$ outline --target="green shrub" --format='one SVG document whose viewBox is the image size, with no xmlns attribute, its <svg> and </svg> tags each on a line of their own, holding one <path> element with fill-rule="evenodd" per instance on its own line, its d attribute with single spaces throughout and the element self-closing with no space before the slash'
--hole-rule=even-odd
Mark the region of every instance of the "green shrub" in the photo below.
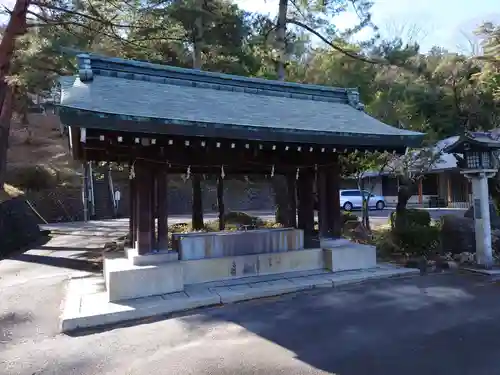
<svg viewBox="0 0 500 375">
<path fill-rule="evenodd" d="M 351 221 L 359 221 L 359 217 L 355 214 L 351 212 L 343 211 L 342 211 L 341 215 L 342 223 L 343 225 L 348 222 Z"/>
<path fill-rule="evenodd" d="M 413 225 L 428 227 L 431 223 L 431 217 L 428 211 L 417 209 L 406 209 L 404 212 L 404 216 L 402 219 L 405 225 L 403 226 L 415 226 Z M 395 228 L 396 222 L 398 219 L 396 212 L 395 211 L 390 214 L 390 220 L 391 228 Z"/>
<path fill-rule="evenodd" d="M 401 229 L 393 229 L 391 232 L 395 245 L 403 252 L 411 256 L 428 256 L 439 251 L 440 245 L 440 233 L 441 231 L 439 226 L 411 225 Z"/>
<path fill-rule="evenodd" d="M 394 236 L 390 230 L 386 230 L 375 234 L 373 239 L 375 246 L 377 250 L 377 254 L 383 258 L 390 257 L 398 253 L 402 252 L 399 246 L 394 240 Z"/>
<path fill-rule="evenodd" d="M 253 225 L 257 226 L 261 226 L 264 224 L 262 220 L 260 218 L 249 215 L 243 212 L 228 212 L 225 216 L 225 223 L 227 227 L 227 224 L 243 225 L 247 225 L 249 226 Z"/>
<path fill-rule="evenodd" d="M 259 218 L 240 212 L 230 212 L 225 215 L 225 231 L 231 231 L 238 230 L 242 224 L 243 225 L 261 227 L 274 228 L 280 226 L 270 222 L 264 222 Z M 188 233 L 193 231 L 191 223 L 177 223 L 169 226 L 168 233 Z M 207 232 L 214 232 L 219 231 L 219 221 L 217 219 L 205 223 L 204 228 L 200 231 Z"/>
<path fill-rule="evenodd" d="M 184 233 L 188 232 L 192 230 L 191 225 L 187 223 L 175 223 L 177 224 L 173 224 L 168 227 L 168 232 L 171 233 Z"/>
<path fill-rule="evenodd" d="M 441 225 L 420 225 L 414 223 L 410 225 L 402 226 L 399 228 L 392 227 L 391 229 L 375 234 L 373 239 L 379 255 L 383 257 L 390 257 L 396 255 L 405 255 L 411 257 L 418 257 L 423 256 L 427 257 L 441 251 Z M 421 222 L 426 223 L 423 219 Z"/>
</svg>

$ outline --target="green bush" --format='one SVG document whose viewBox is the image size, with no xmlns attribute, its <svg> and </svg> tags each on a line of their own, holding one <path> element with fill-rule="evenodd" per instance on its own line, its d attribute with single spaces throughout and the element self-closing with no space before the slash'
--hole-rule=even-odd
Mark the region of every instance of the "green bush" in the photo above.
<svg viewBox="0 0 500 375">
<path fill-rule="evenodd" d="M 343 211 L 342 212 L 341 218 L 342 220 L 342 225 L 345 225 L 347 222 L 352 221 L 359 221 L 359 219 L 357 215 L 351 212 Z"/>
<path fill-rule="evenodd" d="M 395 222 L 396 216 L 393 212 L 391 216 L 391 229 L 379 235 L 374 239 L 378 251 L 381 256 L 405 255 L 412 257 L 428 256 L 440 251 L 441 243 L 441 224 L 431 225 L 431 220 L 428 212 L 421 210 L 412 209 L 407 211 L 404 220 L 396 227 Z"/>
<path fill-rule="evenodd" d="M 398 245 L 394 242 L 394 236 L 390 230 L 385 230 L 375 234 L 373 239 L 375 246 L 377 250 L 377 254 L 383 258 L 390 257 L 398 253 L 402 252 Z"/>
<path fill-rule="evenodd" d="M 404 220 L 405 226 L 421 226 L 426 227 L 430 226 L 431 222 L 431 217 L 428 211 L 417 209 L 406 209 L 404 213 L 404 217 L 402 219 Z M 396 212 L 392 212 L 390 216 L 390 220 L 391 228 L 395 228 L 396 222 L 398 218 Z"/>
<path fill-rule="evenodd" d="M 227 224 L 246 225 L 250 226 L 253 225 L 257 226 L 261 226 L 264 224 L 262 220 L 260 218 L 249 215 L 243 212 L 228 212 L 225 216 L 225 223 Z"/>
<path fill-rule="evenodd" d="M 392 229 L 392 237 L 395 244 L 401 251 L 411 256 L 428 256 L 439 251 L 440 245 L 440 226 L 411 225 L 401 229 Z"/>
</svg>

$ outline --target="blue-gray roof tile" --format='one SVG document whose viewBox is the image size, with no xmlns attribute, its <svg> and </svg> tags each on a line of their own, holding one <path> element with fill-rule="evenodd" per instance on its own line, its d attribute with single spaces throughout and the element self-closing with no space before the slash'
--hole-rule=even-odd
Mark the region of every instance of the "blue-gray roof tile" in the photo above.
<svg viewBox="0 0 500 375">
<path fill-rule="evenodd" d="M 186 121 L 235 126 L 245 126 L 291 130 L 303 130 L 325 132 L 403 136 L 417 136 L 421 133 L 395 128 L 385 124 L 347 104 L 334 102 L 309 100 L 300 98 L 262 95 L 245 92 L 238 92 L 147 81 L 126 79 L 100 75 L 94 75 L 93 81 L 83 82 L 77 77 L 64 77 L 61 81 L 62 90 L 61 105 L 69 108 L 138 117 L 147 117 L 161 119 Z"/>
</svg>

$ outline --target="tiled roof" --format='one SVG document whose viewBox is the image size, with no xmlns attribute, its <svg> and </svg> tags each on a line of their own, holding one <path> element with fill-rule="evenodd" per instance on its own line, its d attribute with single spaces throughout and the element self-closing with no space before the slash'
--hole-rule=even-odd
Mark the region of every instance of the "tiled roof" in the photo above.
<svg viewBox="0 0 500 375">
<path fill-rule="evenodd" d="M 419 142 L 423 134 L 386 125 L 365 113 L 357 101 L 358 95 L 356 90 L 308 85 L 242 77 L 172 67 L 141 62 L 87 55 L 80 59 L 82 69 L 79 77 L 62 77 L 61 82 L 62 90 L 61 107 L 104 114 L 159 119 L 188 126 L 192 123 L 232 127 L 249 127 L 256 129 L 296 132 L 327 133 L 350 136 L 354 135 L 383 137 L 387 136 L 398 137 L 401 144 Z"/>
<path fill-rule="evenodd" d="M 488 132 L 468 132 L 460 136 L 453 142 L 446 146 L 442 151 L 449 153 L 461 152 L 465 144 L 476 145 L 482 148 L 496 149 L 500 149 L 500 139 L 499 135 L 497 131 L 492 131 Z"/>
</svg>

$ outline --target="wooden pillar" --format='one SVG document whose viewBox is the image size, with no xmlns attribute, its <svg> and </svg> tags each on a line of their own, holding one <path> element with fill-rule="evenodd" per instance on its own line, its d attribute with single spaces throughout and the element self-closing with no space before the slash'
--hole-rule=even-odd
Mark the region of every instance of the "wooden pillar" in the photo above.
<svg viewBox="0 0 500 375">
<path fill-rule="evenodd" d="M 468 204 L 472 203 L 471 202 L 470 195 L 469 191 L 470 191 L 469 187 L 470 181 L 468 179 L 464 178 L 464 182 L 465 198 L 465 202 Z"/>
<path fill-rule="evenodd" d="M 317 181 L 318 203 L 318 210 L 319 232 L 321 238 L 326 238 L 330 237 L 332 228 L 331 227 L 329 211 L 330 207 L 329 200 L 330 193 L 329 195 L 328 172 L 328 168 L 324 167 L 318 167 L 317 174 Z"/>
<path fill-rule="evenodd" d="M 342 223 L 340 201 L 340 184 L 341 180 L 340 171 L 340 166 L 338 162 L 338 156 L 335 156 L 333 163 L 328 169 L 326 173 L 327 179 L 328 203 L 329 206 L 328 211 L 329 220 L 330 236 L 334 238 L 338 238 L 341 236 L 342 228 Z"/>
<path fill-rule="evenodd" d="M 152 228 L 151 233 L 152 249 L 157 249 L 158 247 L 157 239 L 156 234 L 156 224 L 158 215 L 157 202 L 158 202 L 157 195 L 157 175 L 158 171 L 156 166 L 151 166 L 150 186 L 151 194 L 151 226 Z"/>
<path fill-rule="evenodd" d="M 219 230 L 221 231 L 225 229 L 225 220 L 224 195 L 224 188 L 223 177 L 219 175 L 217 179 L 217 202 L 218 210 Z"/>
<path fill-rule="evenodd" d="M 287 214 L 288 219 L 287 222 L 287 226 L 293 228 L 297 227 L 297 203 L 296 198 L 297 200 L 296 178 L 295 174 L 286 174 L 287 190 L 287 203 L 288 201 Z"/>
<path fill-rule="evenodd" d="M 129 178 L 129 213 L 130 217 L 129 222 L 129 234 L 130 246 L 133 247 L 135 246 L 136 236 L 136 201 L 137 203 L 136 194 L 136 178 Z"/>
<path fill-rule="evenodd" d="M 452 180 L 451 182 L 452 177 L 451 173 L 447 175 L 447 207 L 450 206 L 450 205 L 452 201 Z"/>
<path fill-rule="evenodd" d="M 89 183 L 88 179 L 89 173 L 89 166 L 88 162 L 84 161 L 82 166 L 83 171 L 82 176 L 83 174 L 82 189 L 82 197 L 83 215 L 83 219 L 84 221 L 88 221 L 90 216 L 89 211 Z"/>
<path fill-rule="evenodd" d="M 137 246 L 139 254 L 146 254 L 152 251 L 153 247 L 152 238 L 152 233 L 154 229 L 152 218 L 153 214 L 152 199 L 152 170 L 150 164 L 146 162 L 136 162 L 135 169 L 137 188 Z"/>
<path fill-rule="evenodd" d="M 313 197 L 314 177 L 314 173 L 309 170 L 300 171 L 297 185 L 298 189 L 298 227 L 304 231 L 304 243 L 306 247 L 312 246 L 311 245 L 314 233 L 314 201 Z"/>
<path fill-rule="evenodd" d="M 192 184 L 192 226 L 194 230 L 199 230 L 203 229 L 204 225 L 203 212 L 202 191 L 201 186 L 201 175 L 196 173 L 191 176 Z"/>
<path fill-rule="evenodd" d="M 157 175 L 157 206 L 158 226 L 157 230 L 158 236 L 158 250 L 168 250 L 168 175 L 167 166 L 159 168 Z"/>
<path fill-rule="evenodd" d="M 421 204 L 423 203 L 423 183 L 422 179 L 419 179 L 418 186 L 418 203 Z"/>
</svg>

